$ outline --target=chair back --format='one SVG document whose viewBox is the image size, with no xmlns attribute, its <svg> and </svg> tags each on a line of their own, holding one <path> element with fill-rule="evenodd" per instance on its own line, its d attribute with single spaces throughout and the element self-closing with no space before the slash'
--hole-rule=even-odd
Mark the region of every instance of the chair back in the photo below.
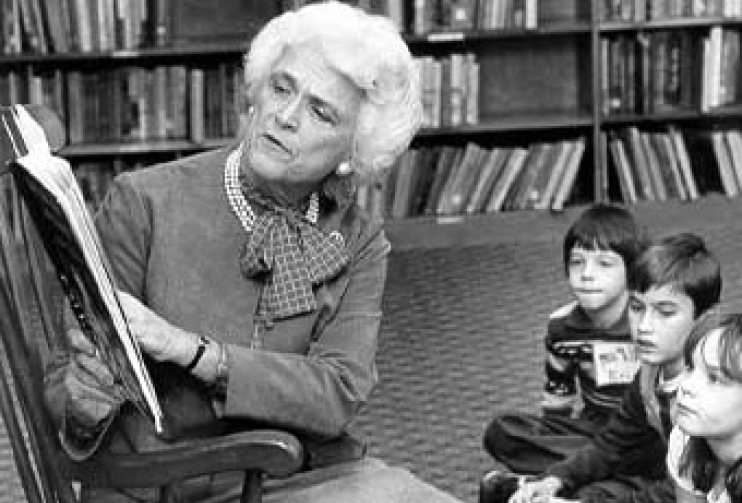
<svg viewBox="0 0 742 503">
<path fill-rule="evenodd" d="M 61 328 L 62 304 L 61 291 L 54 288 L 58 283 L 46 257 L 8 168 L 8 164 L 26 152 L 23 142 L 14 126 L 11 108 L 0 108 L 0 266 L 0 410 L 10 441 L 19 476 L 29 503 L 61 502 L 65 503 L 77 501 L 72 481 L 63 476 L 66 461 L 52 420 L 44 405 L 43 370 Z M 47 137 L 63 137 L 62 124 L 47 110 L 42 110 L 47 120 L 39 120 L 43 125 L 56 131 L 48 130 Z"/>
</svg>

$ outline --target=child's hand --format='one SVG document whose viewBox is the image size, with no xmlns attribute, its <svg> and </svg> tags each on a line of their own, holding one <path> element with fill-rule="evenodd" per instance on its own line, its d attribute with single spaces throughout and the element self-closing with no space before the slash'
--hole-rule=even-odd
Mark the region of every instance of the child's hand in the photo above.
<svg viewBox="0 0 742 503">
<path fill-rule="evenodd" d="M 558 499 L 555 496 L 562 486 L 561 480 L 553 476 L 549 476 L 543 479 L 524 483 L 509 499 L 509 503 L 550 503 Z"/>
</svg>

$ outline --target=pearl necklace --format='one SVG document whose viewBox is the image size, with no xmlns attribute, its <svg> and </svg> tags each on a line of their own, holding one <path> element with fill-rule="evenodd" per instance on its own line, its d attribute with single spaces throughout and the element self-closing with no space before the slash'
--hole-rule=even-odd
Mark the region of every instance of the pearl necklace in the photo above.
<svg viewBox="0 0 742 503">
<path fill-rule="evenodd" d="M 256 217 L 254 211 L 244 196 L 239 180 L 239 162 L 242 156 L 244 143 L 241 143 L 237 149 L 230 153 L 225 164 L 224 175 L 224 182 L 226 194 L 232 209 L 243 227 L 247 232 L 251 232 Z M 316 224 L 319 216 L 319 197 L 317 192 L 313 192 L 310 196 L 309 206 L 305 214 L 305 218 L 312 224 Z"/>
</svg>

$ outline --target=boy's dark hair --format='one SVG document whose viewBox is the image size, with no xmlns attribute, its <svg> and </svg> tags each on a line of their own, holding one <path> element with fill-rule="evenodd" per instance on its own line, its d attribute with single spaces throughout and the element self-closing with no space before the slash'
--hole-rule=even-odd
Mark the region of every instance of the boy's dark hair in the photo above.
<svg viewBox="0 0 742 503">
<path fill-rule="evenodd" d="M 623 206 L 601 203 L 596 203 L 587 208 L 570 227 L 565 236 L 563 243 L 563 256 L 565 275 L 569 273 L 569 258 L 573 248 L 578 247 L 590 250 L 598 250 L 613 251 L 621 256 L 627 269 L 631 267 L 637 256 L 646 243 L 645 233 L 639 226 L 631 213 Z"/>
<path fill-rule="evenodd" d="M 671 286 L 691 299 L 694 305 L 694 317 L 698 317 L 719 302 L 722 288 L 721 268 L 717 259 L 707 248 L 703 239 L 693 233 L 682 233 L 662 238 L 647 247 L 636 260 L 628 275 L 628 290 L 644 293 L 651 287 Z"/>
</svg>

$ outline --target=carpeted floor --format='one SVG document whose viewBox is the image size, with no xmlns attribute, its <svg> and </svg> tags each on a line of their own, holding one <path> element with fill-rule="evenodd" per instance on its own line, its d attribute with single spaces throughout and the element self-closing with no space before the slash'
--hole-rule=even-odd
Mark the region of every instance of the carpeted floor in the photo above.
<svg viewBox="0 0 742 503">
<path fill-rule="evenodd" d="M 483 427 L 495 411 L 514 410 L 532 410 L 540 389 L 539 370 L 541 366 L 540 331 L 549 312 L 566 298 L 559 264 L 553 260 L 554 244 L 541 242 L 527 247 L 512 244 L 410 251 L 393 254 L 390 266 L 379 354 L 380 385 L 356 425 L 357 430 L 369 439 L 372 454 L 395 464 L 405 466 L 424 479 L 468 502 L 475 502 L 479 476 L 492 465 L 480 446 Z"/>
</svg>

